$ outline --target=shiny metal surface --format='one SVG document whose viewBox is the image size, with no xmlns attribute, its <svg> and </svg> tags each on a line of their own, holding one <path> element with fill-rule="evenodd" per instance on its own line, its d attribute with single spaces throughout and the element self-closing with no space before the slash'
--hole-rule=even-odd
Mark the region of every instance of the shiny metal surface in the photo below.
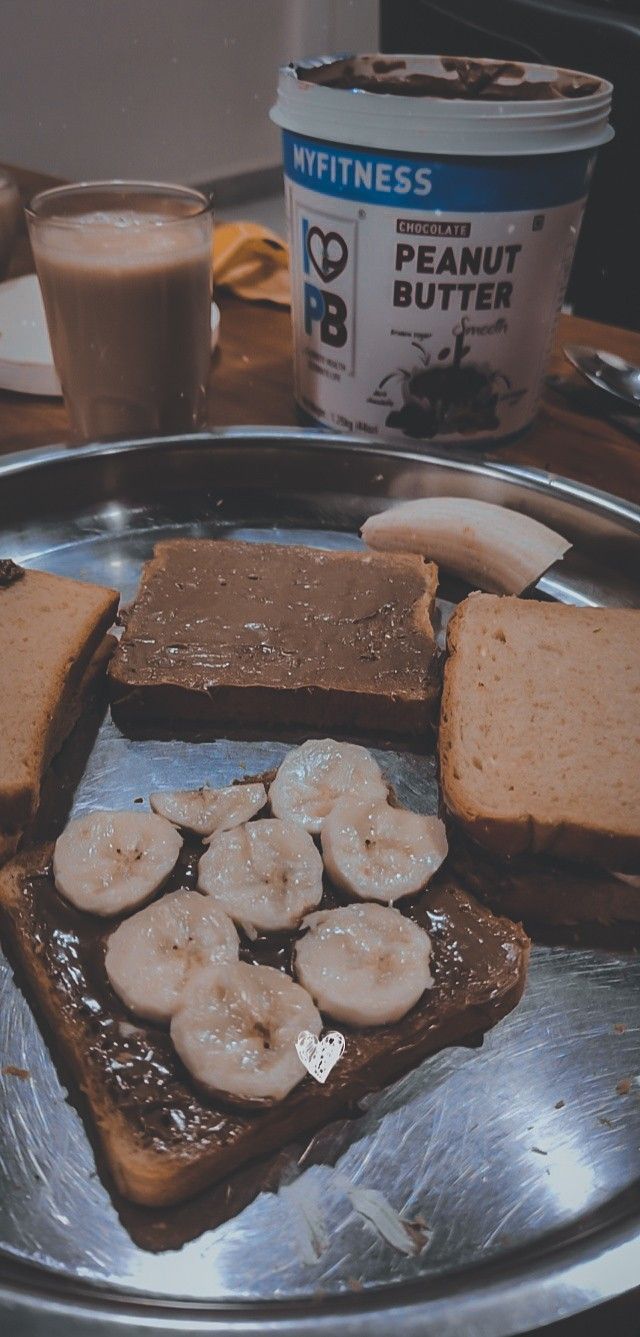
<svg viewBox="0 0 640 1337">
<path fill-rule="evenodd" d="M 593 385 L 624 401 L 633 407 L 640 408 L 640 368 L 615 354 L 579 345 L 572 345 L 564 348 L 565 355 L 575 368 Z"/>
<path fill-rule="evenodd" d="M 230 1197 L 215 1188 L 189 1207 L 159 1213 L 134 1208 L 110 1196 L 80 1114 L 8 964 L 0 960 L 0 1065 L 27 1069 L 30 1076 L 0 1075 L 0 1328 L 11 1334 L 194 1332 L 387 1334 L 391 1332 L 505 1337 L 619 1294 L 640 1281 L 640 957 L 537 946 L 523 1003 L 476 1048 L 448 1050 L 365 1102 L 362 1117 L 336 1122 L 313 1139 L 235 1176 Z M 224 534 L 356 547 L 358 525 L 390 499 L 440 492 L 499 500 L 548 521 L 575 541 L 575 552 L 540 584 L 541 593 L 568 601 L 640 605 L 640 509 L 538 472 L 358 445 L 312 433 L 251 429 L 188 440 L 38 452 L 0 463 L 0 552 L 56 572 L 116 584 L 128 600 L 136 588 L 140 564 L 161 534 Z M 188 743 L 126 740 L 106 716 L 85 756 L 68 749 L 56 767 L 61 793 L 79 771 L 71 808 L 124 805 L 158 787 L 225 781 L 276 764 L 287 746 L 281 739 Z M 344 1181 L 380 1190 L 406 1218 L 422 1217 L 430 1225 L 427 1247 L 414 1257 L 400 1254 L 351 1209 Z M 377 755 L 405 802 L 429 812 L 437 803 L 434 758 L 418 751 L 381 750 Z M 277 1188 L 300 1177 L 320 1204 L 328 1241 L 316 1263 L 306 1262 L 296 1199 Z"/>
</svg>

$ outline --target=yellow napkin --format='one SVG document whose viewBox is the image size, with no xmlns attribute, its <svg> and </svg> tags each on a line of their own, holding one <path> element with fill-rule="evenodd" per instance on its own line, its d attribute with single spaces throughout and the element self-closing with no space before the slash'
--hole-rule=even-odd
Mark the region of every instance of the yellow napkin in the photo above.
<svg viewBox="0 0 640 1337">
<path fill-rule="evenodd" d="M 226 288 L 247 301 L 266 301 L 282 306 L 290 306 L 291 300 L 287 246 L 283 239 L 263 226 L 247 221 L 217 224 L 214 229 L 213 248 L 214 281 L 217 286 Z"/>
</svg>

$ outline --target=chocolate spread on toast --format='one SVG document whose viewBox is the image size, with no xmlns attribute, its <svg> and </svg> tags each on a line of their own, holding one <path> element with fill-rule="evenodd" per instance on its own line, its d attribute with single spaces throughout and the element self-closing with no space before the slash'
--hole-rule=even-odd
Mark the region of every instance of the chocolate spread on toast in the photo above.
<svg viewBox="0 0 640 1337">
<path fill-rule="evenodd" d="M 419 557 L 384 553 L 329 551 L 298 546 L 232 541 L 176 540 L 158 544 L 143 573 L 140 588 L 110 669 L 112 701 L 117 720 L 127 725 L 151 720 L 169 726 L 181 721 L 272 727 L 292 725 L 401 732 L 424 728 L 429 723 L 436 689 L 434 642 L 430 619 L 435 593 L 435 569 Z"/>
<path fill-rule="evenodd" d="M 139 1142 L 153 1151 L 189 1155 L 219 1148 L 220 1160 L 209 1180 L 225 1175 L 240 1162 L 259 1155 L 320 1124 L 428 1054 L 485 1030 L 515 1005 L 524 984 L 528 941 L 519 927 L 492 915 L 444 877 L 404 907 L 409 915 L 426 928 L 432 939 L 434 985 L 401 1022 L 368 1030 L 342 1028 L 346 1036 L 346 1052 L 323 1087 L 308 1077 L 279 1104 L 259 1111 L 233 1109 L 217 1098 L 201 1098 L 189 1081 L 173 1049 L 167 1030 L 131 1016 L 110 987 L 104 967 L 105 939 L 119 921 L 98 920 L 75 910 L 57 894 L 49 862 L 51 846 L 25 857 L 25 874 L 17 899 L 0 905 L 10 922 L 11 935 L 31 976 L 44 976 L 50 996 L 49 1021 L 53 1010 L 71 1031 L 62 1049 L 78 1053 L 95 1089 L 102 1090 L 122 1114 Z M 241 958 L 289 971 L 295 933 L 242 941 Z M 195 884 L 201 844 L 186 841 L 180 861 L 164 891 Z M 322 907 L 338 904 L 338 893 L 326 884 Z"/>
</svg>

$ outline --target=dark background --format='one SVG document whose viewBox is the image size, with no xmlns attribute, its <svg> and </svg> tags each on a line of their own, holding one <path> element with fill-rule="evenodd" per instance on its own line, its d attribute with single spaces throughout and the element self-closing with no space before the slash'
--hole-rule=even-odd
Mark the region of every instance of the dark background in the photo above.
<svg viewBox="0 0 640 1337">
<path fill-rule="evenodd" d="M 615 139 L 600 150 L 566 300 L 577 315 L 640 330 L 640 10 L 640 1 L 577 3 L 572 0 L 381 0 L 381 50 L 411 53 L 441 53 L 536 61 L 585 71 L 607 77 L 614 85 L 612 121 L 615 129 Z"/>
</svg>

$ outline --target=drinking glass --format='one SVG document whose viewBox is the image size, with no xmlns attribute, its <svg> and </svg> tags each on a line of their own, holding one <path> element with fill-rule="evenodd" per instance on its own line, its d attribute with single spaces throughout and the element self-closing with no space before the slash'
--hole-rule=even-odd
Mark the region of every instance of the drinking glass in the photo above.
<svg viewBox="0 0 640 1337">
<path fill-rule="evenodd" d="M 4 278 L 8 268 L 21 217 L 21 205 L 19 192 L 16 183 L 10 175 L 4 172 L 0 172 L 0 281 Z"/>
<path fill-rule="evenodd" d="M 143 182 L 107 181 L 56 188 L 36 195 L 26 212 L 36 268 L 42 291 L 53 354 L 75 438 L 82 440 L 185 432 L 203 425 L 211 345 L 212 249 L 212 215 L 210 201 L 198 191 L 179 186 Z"/>
</svg>

